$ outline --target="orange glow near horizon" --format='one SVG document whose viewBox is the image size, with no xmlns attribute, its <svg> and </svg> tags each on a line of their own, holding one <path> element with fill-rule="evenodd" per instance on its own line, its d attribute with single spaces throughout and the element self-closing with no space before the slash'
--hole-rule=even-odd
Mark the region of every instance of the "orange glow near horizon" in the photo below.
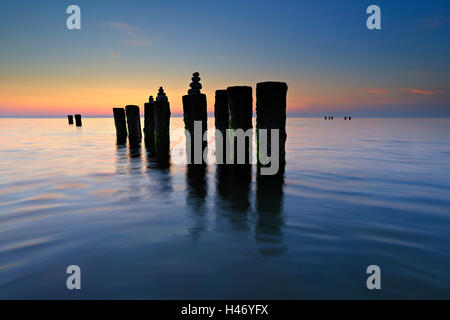
<svg viewBox="0 0 450 320">
<path fill-rule="evenodd" d="M 150 94 L 156 96 L 159 81 L 166 84 L 164 88 L 171 104 L 171 110 L 173 114 L 182 114 L 182 96 L 187 93 L 187 81 L 174 76 L 165 78 L 160 81 L 139 77 L 132 78 L 124 76 L 113 75 L 109 73 L 95 77 L 88 77 L 85 73 L 72 78 L 58 74 L 41 79 L 26 76 L 24 81 L 17 79 L 0 79 L 0 115 L 38 116 L 59 116 L 77 113 L 95 116 L 111 116 L 113 107 L 124 107 L 128 105 L 139 105 L 143 113 L 143 106 Z M 334 87 L 329 83 L 308 82 L 298 80 L 294 82 L 288 82 L 287 112 L 337 112 L 341 109 L 350 110 L 355 110 L 362 106 L 376 104 L 382 108 L 397 103 L 411 103 L 421 99 L 439 99 L 440 92 L 434 90 L 431 95 L 428 91 L 417 89 L 356 88 L 350 87 Z M 222 82 L 217 79 L 212 79 L 208 82 L 204 82 L 205 88 L 201 91 L 207 95 L 208 107 L 208 112 L 213 113 L 215 90 L 225 88 L 230 85 Z M 252 84 L 253 90 L 253 103 L 255 111 L 255 84 Z M 251 81 L 243 81 L 238 85 L 247 84 Z M 154 92 L 149 92 L 151 87 Z"/>
</svg>

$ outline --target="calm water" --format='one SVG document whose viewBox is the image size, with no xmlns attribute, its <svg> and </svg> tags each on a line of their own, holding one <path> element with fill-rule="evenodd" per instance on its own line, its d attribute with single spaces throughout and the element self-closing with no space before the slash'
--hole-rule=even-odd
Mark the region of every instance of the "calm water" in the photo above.
<svg viewBox="0 0 450 320">
<path fill-rule="evenodd" d="M 284 179 L 257 177 L 256 170 L 241 172 L 221 171 L 211 164 L 204 173 L 188 171 L 185 165 L 162 166 L 147 156 L 145 150 L 133 150 L 115 145 L 115 133 L 112 119 L 84 119 L 82 128 L 66 125 L 67 119 L 0 119 L 0 298 L 205 298 L 209 299 L 388 298 L 450 298 L 450 120 L 407 119 L 372 119 L 334 120 L 290 118 L 288 124 L 287 162 Z M 82 290 L 77 292 L 66 290 L 66 267 L 73 264 L 80 265 L 82 272 Z M 382 291 L 374 292 L 366 289 L 366 267 L 372 264 L 380 265 L 382 273 Z M 182 118 L 172 118 L 172 128 L 182 127 Z"/>
</svg>

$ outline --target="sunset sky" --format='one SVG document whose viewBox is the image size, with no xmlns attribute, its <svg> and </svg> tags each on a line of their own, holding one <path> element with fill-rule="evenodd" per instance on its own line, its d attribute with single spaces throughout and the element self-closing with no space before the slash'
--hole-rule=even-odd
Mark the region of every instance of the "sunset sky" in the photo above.
<svg viewBox="0 0 450 320">
<path fill-rule="evenodd" d="M 450 1 L 322 1 L 262 1 L 229 0 L 225 1 L 152 1 L 76 0 L 72 2 L 59 0 L 27 1 L 21 0 L 11 1 L 0 2 L 0 115 L 64 115 L 74 113 L 89 115 L 112 115 L 112 108 L 129 104 L 143 105 L 150 94 L 156 95 L 159 86 L 164 86 L 174 114 L 182 111 L 181 97 L 188 92 L 191 74 L 198 70 L 202 79 L 203 91 L 208 96 L 208 111 L 213 111 L 215 90 L 234 85 L 249 85 L 255 88 L 257 82 L 271 80 L 288 82 L 288 112 L 296 115 L 415 116 L 450 117 Z M 381 6 L 382 30 L 369 31 L 366 27 L 366 8 L 373 3 Z M 66 29 L 66 7 L 75 3 L 81 7 L 82 30 Z"/>
</svg>

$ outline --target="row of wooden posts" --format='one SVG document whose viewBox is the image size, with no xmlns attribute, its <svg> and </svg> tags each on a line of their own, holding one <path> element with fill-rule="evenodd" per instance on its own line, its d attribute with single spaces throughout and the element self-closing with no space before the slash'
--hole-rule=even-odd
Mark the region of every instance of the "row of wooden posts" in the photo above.
<svg viewBox="0 0 450 320">
<path fill-rule="evenodd" d="M 75 119 L 76 125 L 77 127 L 81 127 L 82 125 L 81 115 L 79 114 L 75 114 Z M 69 125 L 73 125 L 74 123 L 74 116 L 72 115 L 68 115 L 68 121 Z"/>
<path fill-rule="evenodd" d="M 130 146 L 139 146 L 142 141 L 142 131 L 144 134 L 145 144 L 149 151 L 159 154 L 169 152 L 170 138 L 170 106 L 168 101 L 150 101 L 144 104 L 144 130 L 141 129 L 140 114 L 139 106 L 133 105 L 128 105 L 124 108 L 113 108 L 114 118 L 118 144 L 125 144 L 128 138 Z M 227 138 L 226 129 L 241 129 L 245 131 L 252 128 L 253 103 L 252 86 L 233 86 L 223 90 L 216 90 L 215 95 L 214 113 L 216 130 L 221 131 L 223 139 Z M 283 82 L 261 82 L 256 85 L 256 129 L 279 129 L 279 140 L 280 160 L 283 161 L 285 157 L 286 127 L 286 108 L 287 84 Z M 182 96 L 184 125 L 186 130 L 190 133 L 192 141 L 195 142 L 194 121 L 202 121 L 202 137 L 207 128 L 207 102 L 206 95 L 201 93 L 195 93 Z M 194 164 L 193 154 L 193 142 L 191 150 L 187 150 L 188 156 Z M 270 140 L 270 130 L 268 130 L 268 153 L 271 151 Z M 208 142 L 203 142 L 204 148 Z M 250 161 L 249 157 L 246 161 Z"/>
</svg>

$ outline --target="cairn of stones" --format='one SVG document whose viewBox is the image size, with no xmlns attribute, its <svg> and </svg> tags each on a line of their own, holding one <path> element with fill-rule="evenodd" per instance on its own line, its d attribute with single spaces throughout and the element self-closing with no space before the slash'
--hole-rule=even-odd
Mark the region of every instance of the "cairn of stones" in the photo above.
<svg viewBox="0 0 450 320">
<path fill-rule="evenodd" d="M 149 101 L 144 104 L 144 125 L 145 145 L 150 153 L 154 153 L 155 149 L 155 102 L 153 96 L 149 96 Z"/>
<path fill-rule="evenodd" d="M 170 115 L 171 115 L 169 102 L 163 87 L 160 87 L 157 96 L 156 101 L 154 105 L 154 109 L 155 139 L 155 151 L 158 156 L 164 156 L 169 154 L 170 148 Z"/>
<path fill-rule="evenodd" d="M 185 130 L 189 131 L 190 137 L 186 138 L 187 164 L 204 164 L 203 152 L 207 147 L 207 142 L 203 140 L 203 136 L 207 128 L 207 102 L 206 95 L 201 93 L 202 86 L 200 82 L 201 79 L 198 72 L 194 72 L 191 80 L 192 80 L 188 94 L 182 97 Z M 197 122 L 197 127 L 196 128 L 195 122 Z M 201 127 L 198 123 L 201 122 Z"/>
</svg>

